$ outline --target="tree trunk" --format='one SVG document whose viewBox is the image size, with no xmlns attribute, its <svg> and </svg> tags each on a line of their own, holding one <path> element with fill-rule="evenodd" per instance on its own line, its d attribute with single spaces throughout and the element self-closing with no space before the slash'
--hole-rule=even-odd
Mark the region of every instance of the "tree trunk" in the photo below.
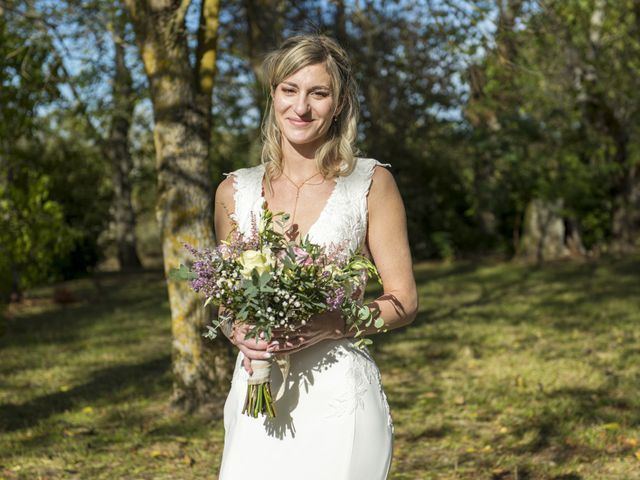
<svg viewBox="0 0 640 480">
<path fill-rule="evenodd" d="M 215 0 L 202 0 L 201 6 L 195 67 L 191 67 L 185 27 L 185 17 L 190 1 L 179 2 L 164 0 L 127 0 L 126 4 L 133 20 L 146 73 L 150 82 L 155 121 L 154 136 L 157 163 L 158 193 L 156 213 L 161 229 L 165 271 L 190 261 L 181 242 L 186 242 L 197 248 L 209 248 L 214 245 L 213 230 L 213 184 L 208 167 L 209 136 L 211 121 L 211 96 L 215 71 L 219 3 Z M 173 405 L 186 410 L 211 406 L 218 407 L 226 394 L 233 367 L 230 344 L 223 337 L 214 342 L 203 338 L 204 325 L 208 322 L 208 314 L 202 306 L 204 299 L 198 298 L 186 283 L 167 280 L 171 311 L 173 340 L 172 349 L 174 380 Z"/>
<path fill-rule="evenodd" d="M 603 0 L 596 0 L 590 19 L 589 30 L 589 44 L 586 50 L 586 60 L 583 65 L 574 66 L 576 84 L 578 91 L 577 97 L 587 123 L 610 137 L 615 146 L 613 161 L 617 164 L 620 174 L 615 178 L 610 192 L 612 200 L 611 223 L 612 242 L 614 249 L 624 251 L 634 249 L 640 225 L 640 180 L 637 173 L 637 167 L 629 157 L 630 132 L 632 128 L 632 120 L 603 94 L 601 85 L 599 85 L 598 54 L 602 41 L 602 30 L 606 17 L 608 3 Z"/>
<path fill-rule="evenodd" d="M 117 253 L 120 270 L 128 270 L 140 268 L 141 263 L 137 253 L 137 244 L 135 231 L 136 219 L 131 197 L 131 185 L 129 177 L 133 165 L 129 148 L 128 136 L 135 103 L 133 96 L 132 79 L 125 62 L 125 51 L 122 43 L 123 29 L 119 18 L 114 23 L 116 29 L 113 33 L 115 56 L 115 68 L 113 82 L 113 116 L 106 149 L 112 168 L 114 194 L 113 213 L 116 235 Z"/>
<path fill-rule="evenodd" d="M 628 251 L 632 250 L 636 247 L 637 237 L 637 232 L 640 231 L 640 182 L 638 178 L 636 165 L 629 165 L 627 160 L 623 165 L 626 167 L 615 189 L 613 201 L 612 224 L 612 233 L 614 248 L 621 251 Z"/>
<path fill-rule="evenodd" d="M 519 257 L 543 263 L 543 261 L 564 258 L 570 254 L 565 242 L 566 231 L 562 216 L 563 200 L 557 200 L 552 202 L 539 199 L 535 199 L 530 202 L 525 212 L 522 231 L 522 235 L 520 240 Z"/>
<path fill-rule="evenodd" d="M 280 0 L 244 0 L 247 23 L 247 48 L 250 64 L 256 79 L 255 92 L 256 100 L 261 116 L 264 112 L 269 92 L 264 90 L 261 66 L 265 54 L 278 46 L 282 39 L 284 12 L 287 3 Z"/>
</svg>

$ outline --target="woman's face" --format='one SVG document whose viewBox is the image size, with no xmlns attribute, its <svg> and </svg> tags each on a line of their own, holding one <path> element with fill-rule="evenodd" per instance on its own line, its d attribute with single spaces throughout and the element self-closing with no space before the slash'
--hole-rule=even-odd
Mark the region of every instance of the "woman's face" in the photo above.
<svg viewBox="0 0 640 480">
<path fill-rule="evenodd" d="M 273 103 L 276 122 L 283 135 L 283 141 L 287 142 L 294 146 L 304 146 L 308 148 L 317 148 L 323 143 L 332 121 L 334 112 L 334 101 L 331 89 L 331 78 L 323 64 L 315 64 L 301 68 L 276 86 L 273 96 Z"/>
</svg>

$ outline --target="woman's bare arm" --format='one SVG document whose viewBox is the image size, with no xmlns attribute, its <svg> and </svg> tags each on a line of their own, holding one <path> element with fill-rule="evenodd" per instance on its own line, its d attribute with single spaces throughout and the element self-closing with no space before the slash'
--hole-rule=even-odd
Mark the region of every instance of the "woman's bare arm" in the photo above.
<svg viewBox="0 0 640 480">
<path fill-rule="evenodd" d="M 383 294 L 368 306 L 386 322 L 384 328 L 389 330 L 403 326 L 412 322 L 416 315 L 418 306 L 418 296 L 412 268 L 412 260 L 409 245 L 405 209 L 395 181 L 390 172 L 382 167 L 376 167 L 373 177 L 368 199 L 368 215 L 367 245 L 383 283 Z M 365 330 L 365 334 L 374 333 L 379 330 L 372 326 Z M 355 331 L 347 332 L 348 337 L 354 335 Z"/>
</svg>

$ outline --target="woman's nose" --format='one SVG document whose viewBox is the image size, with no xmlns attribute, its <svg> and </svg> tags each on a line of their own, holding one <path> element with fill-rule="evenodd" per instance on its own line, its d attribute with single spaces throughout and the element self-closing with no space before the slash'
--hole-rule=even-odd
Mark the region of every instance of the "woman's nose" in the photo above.
<svg viewBox="0 0 640 480">
<path fill-rule="evenodd" d="M 296 101 L 294 106 L 294 110 L 297 115 L 301 117 L 307 113 L 309 111 L 310 107 L 309 103 L 307 101 L 306 97 L 303 95 L 299 95 Z"/>
</svg>

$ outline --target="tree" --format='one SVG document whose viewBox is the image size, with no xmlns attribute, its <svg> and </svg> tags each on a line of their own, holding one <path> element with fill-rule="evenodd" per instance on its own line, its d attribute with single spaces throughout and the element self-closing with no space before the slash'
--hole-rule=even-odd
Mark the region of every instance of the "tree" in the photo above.
<svg viewBox="0 0 640 480">
<path fill-rule="evenodd" d="M 108 156 L 112 168 L 114 195 L 113 214 L 115 227 L 118 261 L 121 270 L 142 267 L 137 251 L 137 244 L 135 232 L 136 216 L 132 203 L 131 184 L 129 177 L 133 167 L 128 137 L 135 104 L 135 93 L 130 72 L 125 61 L 125 25 L 126 19 L 121 11 L 113 14 L 112 34 L 114 49 L 113 92 L 113 111 L 105 151 Z"/>
<path fill-rule="evenodd" d="M 149 82 L 153 105 L 158 187 L 157 214 L 161 229 L 165 267 L 165 272 L 188 260 L 181 244 L 185 242 L 200 248 L 213 246 L 213 188 L 208 162 L 213 87 L 216 69 L 217 39 L 219 4 L 218 0 L 203 0 L 200 4 L 195 50 L 190 50 L 185 20 L 191 2 L 187 0 L 178 1 L 156 0 L 126 0 L 126 6 L 133 24 L 141 56 Z M 172 317 L 174 389 L 173 404 L 184 409 L 198 408 L 220 399 L 231 376 L 232 366 L 229 343 L 220 339 L 214 343 L 201 337 L 208 317 L 200 301 L 187 285 L 168 279 L 168 290 Z M 194 58 L 193 65 L 190 60 L 191 54 Z"/>
<path fill-rule="evenodd" d="M 60 112 L 70 111 L 84 121 L 83 134 L 91 139 L 111 166 L 114 191 L 112 213 L 120 269 L 140 268 L 135 235 L 135 213 L 131 199 L 130 175 L 132 168 L 128 137 L 130 121 L 138 93 L 132 84 L 130 73 L 124 61 L 124 50 L 126 42 L 122 13 L 118 2 L 92 2 L 69 0 L 52 5 L 36 0 L 28 0 L 21 3 L 9 2 L 7 7 L 13 14 L 28 21 L 34 31 L 38 33 L 37 37 L 57 63 L 60 82 L 66 84 L 73 98 L 73 103 L 66 108 L 60 104 Z M 98 51 L 104 50 L 104 35 L 110 29 L 114 40 L 113 55 L 113 64 L 109 65 L 104 59 L 108 55 L 96 55 L 90 60 L 82 58 L 83 70 L 75 75 L 65 65 L 76 59 L 67 42 L 77 44 L 80 38 L 93 37 L 96 42 L 93 47 Z M 91 95 L 82 91 L 95 88 L 105 70 L 112 75 L 112 105 L 105 107 L 104 99 L 99 96 Z M 102 129 L 101 122 L 107 125 Z"/>
</svg>

